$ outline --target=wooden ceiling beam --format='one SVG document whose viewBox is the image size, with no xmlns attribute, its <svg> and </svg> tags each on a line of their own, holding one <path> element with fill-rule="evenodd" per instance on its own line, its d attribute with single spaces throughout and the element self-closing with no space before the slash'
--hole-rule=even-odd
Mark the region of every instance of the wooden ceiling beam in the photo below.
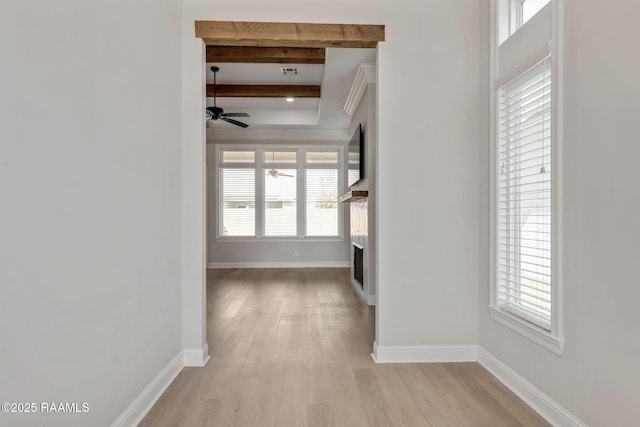
<svg viewBox="0 0 640 427">
<path fill-rule="evenodd" d="M 246 97 L 269 98 L 284 98 L 288 97 L 301 98 L 319 98 L 321 94 L 321 85 L 242 85 L 218 84 L 216 87 L 216 97 Z M 206 84 L 206 93 L 207 97 L 213 97 L 213 84 Z"/>
<path fill-rule="evenodd" d="M 302 48 L 280 47 L 228 46 L 207 46 L 206 51 L 206 63 L 276 63 L 299 64 L 325 64 L 325 48 Z"/>
<path fill-rule="evenodd" d="M 328 47 L 357 48 L 375 48 L 379 42 L 385 39 L 385 25 L 326 24 L 254 22 L 224 21 L 195 21 L 195 34 L 197 38 L 202 38 L 207 46 L 251 46 L 276 47 L 324 48 Z"/>
</svg>

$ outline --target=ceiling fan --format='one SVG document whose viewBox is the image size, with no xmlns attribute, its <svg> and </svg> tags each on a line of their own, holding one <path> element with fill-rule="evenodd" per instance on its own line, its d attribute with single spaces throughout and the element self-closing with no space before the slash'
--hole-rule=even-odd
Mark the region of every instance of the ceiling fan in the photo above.
<svg viewBox="0 0 640 427">
<path fill-rule="evenodd" d="M 279 177 L 280 176 L 290 177 L 294 177 L 294 175 L 286 174 L 281 172 L 276 169 L 272 169 L 268 171 L 269 175 L 273 177 L 274 179 Z M 272 152 L 272 163 L 275 163 L 275 152 Z"/>
<path fill-rule="evenodd" d="M 220 68 L 216 66 L 212 66 L 211 69 L 214 74 L 213 95 L 214 103 L 214 107 L 206 107 L 206 113 L 209 117 L 209 120 L 222 120 L 243 128 L 247 128 L 249 125 L 245 123 L 229 118 L 232 117 L 250 117 L 250 115 L 246 113 L 224 113 L 223 109 L 216 106 L 216 75 Z"/>
<path fill-rule="evenodd" d="M 294 177 L 294 175 L 286 174 L 283 173 L 275 169 L 272 169 L 267 172 L 274 178 L 278 178 L 279 176 L 290 177 Z"/>
</svg>

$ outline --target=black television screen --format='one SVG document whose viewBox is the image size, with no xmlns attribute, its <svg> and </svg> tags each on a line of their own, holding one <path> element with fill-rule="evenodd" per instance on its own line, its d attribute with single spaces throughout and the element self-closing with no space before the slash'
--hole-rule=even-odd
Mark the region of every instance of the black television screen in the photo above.
<svg viewBox="0 0 640 427">
<path fill-rule="evenodd" d="M 348 148 L 348 186 L 351 187 L 364 178 L 364 132 L 361 124 L 359 124 L 350 141 Z"/>
</svg>

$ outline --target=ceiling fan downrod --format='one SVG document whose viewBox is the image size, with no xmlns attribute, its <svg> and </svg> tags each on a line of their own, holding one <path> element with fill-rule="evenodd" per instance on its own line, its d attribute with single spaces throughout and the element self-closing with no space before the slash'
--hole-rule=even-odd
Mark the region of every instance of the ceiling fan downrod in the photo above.
<svg viewBox="0 0 640 427">
<path fill-rule="evenodd" d="M 217 72 L 219 71 L 219 67 L 215 66 L 213 66 L 212 65 L 211 70 L 214 74 L 214 80 L 213 91 L 214 97 L 213 95 L 214 101 L 214 109 L 216 106 L 216 87 L 217 89 L 216 78 Z"/>
</svg>

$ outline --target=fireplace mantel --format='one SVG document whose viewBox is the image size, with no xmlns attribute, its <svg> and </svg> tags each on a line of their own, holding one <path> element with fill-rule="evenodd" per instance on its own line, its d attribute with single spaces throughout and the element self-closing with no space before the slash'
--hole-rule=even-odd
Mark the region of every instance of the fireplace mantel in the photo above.
<svg viewBox="0 0 640 427">
<path fill-rule="evenodd" d="M 344 196 L 340 197 L 339 201 L 343 203 L 349 203 L 353 202 L 362 201 L 368 197 L 368 191 L 364 190 L 352 190 L 342 195 Z"/>
</svg>

